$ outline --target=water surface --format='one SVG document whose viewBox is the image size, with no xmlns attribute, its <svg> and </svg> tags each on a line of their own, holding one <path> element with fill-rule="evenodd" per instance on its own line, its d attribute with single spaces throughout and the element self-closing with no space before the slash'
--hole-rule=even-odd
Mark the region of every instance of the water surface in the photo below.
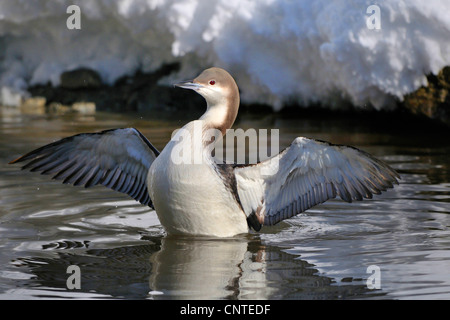
<svg viewBox="0 0 450 320">
<path fill-rule="evenodd" d="M 306 119 L 271 116 L 242 116 L 234 127 L 251 128 L 280 128 L 280 148 L 286 147 L 298 135 L 359 147 L 387 162 L 401 174 L 401 185 L 371 200 L 349 204 L 339 200 L 332 200 L 271 228 L 230 239 L 215 239 L 188 237 L 167 237 L 154 212 L 123 195 L 99 186 L 88 189 L 63 185 L 44 176 L 19 170 L 19 166 L 6 165 L 9 161 L 37 147 L 73 134 L 122 127 L 136 127 L 161 151 L 174 130 L 196 116 L 150 117 L 137 114 L 123 115 L 100 113 L 93 116 L 76 116 L 22 115 L 3 108 L 0 120 L 0 299 L 74 298 L 163 299 L 450 299 L 450 199 L 449 166 L 450 142 L 445 135 L 421 130 L 388 130 L 381 126 L 364 124 L 352 119 Z M 81 289 L 69 290 L 66 283 L 68 265 L 78 265 L 81 271 Z M 366 285 L 371 276 L 370 265 L 379 268 L 380 289 L 371 289 Z"/>
</svg>

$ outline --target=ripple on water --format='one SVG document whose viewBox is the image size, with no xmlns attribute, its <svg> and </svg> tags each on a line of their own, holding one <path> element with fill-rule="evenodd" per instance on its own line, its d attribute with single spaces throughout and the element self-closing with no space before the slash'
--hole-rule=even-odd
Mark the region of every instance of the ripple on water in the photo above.
<svg viewBox="0 0 450 320">
<path fill-rule="evenodd" d="M 450 221 L 449 148 L 443 144 L 423 147 L 411 145 L 411 139 L 424 144 L 420 134 L 404 137 L 395 133 L 386 138 L 386 133 L 364 133 L 363 140 L 354 129 L 335 122 L 327 126 L 313 124 L 310 132 L 302 132 L 302 136 L 317 137 L 335 142 L 367 141 L 363 147 L 391 164 L 401 175 L 400 185 L 373 200 L 348 204 L 337 200 L 330 201 L 271 228 L 263 228 L 262 232 L 225 240 L 175 238 L 166 237 L 154 212 L 122 195 L 99 187 L 88 189 L 65 186 L 40 175 L 26 173 L 6 163 L 23 152 L 58 138 L 80 132 L 90 132 L 115 127 L 134 126 L 135 119 L 103 115 L 92 122 L 80 121 L 75 118 L 19 118 L 0 128 L 0 234 L 0 297 L 15 298 L 126 298 L 149 299 L 190 298 L 249 299 L 340 299 L 345 298 L 450 299 Z M 139 119 L 139 127 L 145 127 L 144 134 L 161 150 L 176 125 L 172 123 L 148 123 Z M 79 292 L 69 292 L 65 286 L 69 264 L 78 264 L 83 270 L 83 289 Z M 298 132 L 297 121 L 279 121 L 281 141 L 287 145 Z M 381 290 L 369 290 L 365 282 L 371 274 L 367 268 L 378 265 L 381 273 Z M 258 127 L 258 120 L 251 124 Z M 267 122 L 259 123 L 262 128 Z"/>
</svg>

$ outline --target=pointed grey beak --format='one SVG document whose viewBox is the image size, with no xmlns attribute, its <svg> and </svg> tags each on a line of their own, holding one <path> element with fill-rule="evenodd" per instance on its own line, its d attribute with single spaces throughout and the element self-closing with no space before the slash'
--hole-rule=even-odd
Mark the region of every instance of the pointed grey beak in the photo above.
<svg viewBox="0 0 450 320">
<path fill-rule="evenodd" d="M 174 84 L 175 87 L 185 88 L 186 89 L 197 90 L 203 87 L 201 84 L 195 83 L 191 80 L 187 80 L 189 81 L 184 81 Z"/>
</svg>

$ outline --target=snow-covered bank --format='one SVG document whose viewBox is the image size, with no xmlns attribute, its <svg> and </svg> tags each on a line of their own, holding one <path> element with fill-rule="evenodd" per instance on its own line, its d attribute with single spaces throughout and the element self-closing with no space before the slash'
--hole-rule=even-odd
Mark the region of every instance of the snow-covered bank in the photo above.
<svg viewBox="0 0 450 320">
<path fill-rule="evenodd" d="M 24 94 L 30 85 L 50 83 L 58 85 L 63 71 L 84 67 L 96 70 L 104 82 L 111 84 L 121 76 L 133 74 L 138 70 L 145 72 L 154 70 L 166 63 L 180 61 L 182 69 L 164 80 L 167 84 L 175 80 L 194 77 L 202 68 L 214 65 L 229 69 L 237 79 L 245 102 L 262 102 L 278 108 L 288 99 L 302 103 L 315 102 L 332 105 L 337 96 L 348 99 L 356 105 L 370 104 L 380 109 L 392 107 L 392 102 L 426 84 L 426 74 L 437 73 L 450 62 L 450 1 L 388 0 L 380 2 L 361 0 L 346 1 L 342 0 L 289 1 L 275 0 L 244 1 L 240 0 L 98 0 L 94 1 L 36 0 L 23 1 L 1 0 L 0 6 L 0 96 L 4 103 L 18 101 L 18 94 Z M 73 3 L 81 8 L 81 30 L 69 30 L 65 23 L 70 16 L 65 9 Z M 380 8 L 380 29 L 370 29 L 366 24 L 367 8 L 374 4 Z"/>
</svg>

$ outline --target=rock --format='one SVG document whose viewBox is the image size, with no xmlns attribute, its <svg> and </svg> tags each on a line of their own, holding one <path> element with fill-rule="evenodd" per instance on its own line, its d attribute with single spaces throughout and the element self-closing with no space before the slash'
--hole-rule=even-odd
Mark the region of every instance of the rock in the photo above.
<svg viewBox="0 0 450 320">
<path fill-rule="evenodd" d="M 85 68 L 81 68 L 75 70 L 63 72 L 60 77 L 60 87 L 68 89 L 94 89 L 99 88 L 102 84 L 101 78 L 97 72 L 91 69 Z"/>
<path fill-rule="evenodd" d="M 54 102 L 53 102 L 49 104 L 48 108 L 48 112 L 54 114 L 59 114 L 57 115 L 66 114 L 72 112 L 72 110 L 70 106 L 64 105 L 60 103 Z"/>
<path fill-rule="evenodd" d="M 450 125 L 450 66 L 447 66 L 440 71 L 437 75 L 427 75 L 428 85 L 420 88 L 414 92 L 405 96 L 402 105 L 416 115 L 423 115 L 427 117 L 441 122 Z"/>
<path fill-rule="evenodd" d="M 46 98 L 37 96 L 39 97 L 33 97 L 25 99 L 23 103 L 21 104 L 20 109 L 22 113 L 31 114 L 45 114 L 46 108 Z"/>
<path fill-rule="evenodd" d="M 7 106 L 11 106 L 16 107 L 20 106 L 23 102 L 23 97 L 21 93 L 19 92 L 15 92 L 15 90 L 8 87 L 2 87 L 0 91 L 0 104 Z"/>
<path fill-rule="evenodd" d="M 61 115 L 71 113 L 78 113 L 86 115 L 90 115 L 95 113 L 96 111 L 96 107 L 95 103 L 91 102 L 78 102 L 74 103 L 70 106 L 66 105 L 56 102 L 53 102 L 48 105 L 48 112 L 52 114 Z"/>
<path fill-rule="evenodd" d="M 164 65 L 154 71 L 146 73 L 141 72 L 137 72 L 133 75 L 125 76 L 119 79 L 112 85 L 101 84 L 100 78 L 95 71 L 87 69 L 81 69 L 65 72 L 61 76 L 61 81 L 60 86 L 54 87 L 49 83 L 32 86 L 27 89 L 32 96 L 41 96 L 46 97 L 48 104 L 54 103 L 58 103 L 65 106 L 71 106 L 75 103 L 88 101 L 94 103 L 96 111 L 123 112 L 149 111 L 155 109 L 164 109 L 167 102 L 180 101 L 180 105 L 186 102 L 184 97 L 189 93 L 184 90 L 174 90 L 158 84 L 158 80 L 180 69 L 178 63 Z M 83 108 L 87 111 L 92 112 L 93 107 Z M 84 86 L 90 84 L 90 86 Z"/>
<path fill-rule="evenodd" d="M 72 105 L 72 110 L 79 113 L 84 114 L 94 114 L 96 111 L 96 107 L 95 103 L 91 102 L 77 102 Z"/>
</svg>

